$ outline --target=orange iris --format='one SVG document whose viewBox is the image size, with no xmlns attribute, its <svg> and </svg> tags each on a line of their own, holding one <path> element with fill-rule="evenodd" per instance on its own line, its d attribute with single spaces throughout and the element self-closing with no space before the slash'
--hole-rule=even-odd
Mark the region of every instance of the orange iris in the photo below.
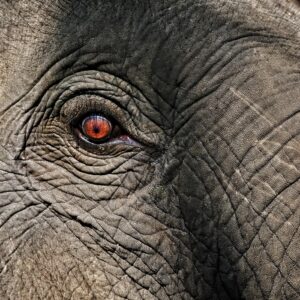
<svg viewBox="0 0 300 300">
<path fill-rule="evenodd" d="M 111 133 L 112 129 L 112 125 L 110 121 L 107 119 L 101 116 L 95 115 L 87 117 L 83 120 L 82 124 L 82 128 L 83 132 L 89 139 L 96 140 L 101 140 L 109 137 Z"/>
</svg>

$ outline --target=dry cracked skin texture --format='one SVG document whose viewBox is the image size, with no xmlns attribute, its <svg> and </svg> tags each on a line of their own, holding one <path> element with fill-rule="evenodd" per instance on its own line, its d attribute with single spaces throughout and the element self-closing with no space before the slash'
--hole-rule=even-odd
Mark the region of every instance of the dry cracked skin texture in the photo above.
<svg viewBox="0 0 300 300">
<path fill-rule="evenodd" d="M 299 134 L 300 86 L 300 17 L 298 1 L 218 1 L 190 0 L 142 1 L 18 0 L 12 1 L 2 0 L 0 6 L 0 299 L 160 299 L 300 299 L 300 279 L 299 181 L 300 173 Z M 129 144 L 124 142 L 92 144 L 80 139 L 74 130 L 80 116 L 94 112 L 106 115 L 115 120 L 135 143 Z"/>
</svg>

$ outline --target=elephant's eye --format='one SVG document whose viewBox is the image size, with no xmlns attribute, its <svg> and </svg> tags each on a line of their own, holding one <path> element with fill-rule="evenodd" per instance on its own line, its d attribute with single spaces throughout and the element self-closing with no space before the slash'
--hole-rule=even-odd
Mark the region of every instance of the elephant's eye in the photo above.
<svg viewBox="0 0 300 300">
<path fill-rule="evenodd" d="M 95 114 L 94 114 L 84 118 L 81 123 L 81 127 L 82 133 L 84 137 L 93 142 L 98 143 L 103 141 L 109 138 L 112 132 L 113 128 L 113 126 L 111 122 L 106 118 L 102 116 Z"/>
<path fill-rule="evenodd" d="M 80 141 L 87 142 L 88 144 L 92 144 L 96 145 L 101 144 L 123 144 L 138 145 L 122 128 L 113 118 L 107 117 L 99 113 L 92 113 L 86 114 L 82 117 L 73 122 L 72 126 L 76 134 Z"/>
</svg>

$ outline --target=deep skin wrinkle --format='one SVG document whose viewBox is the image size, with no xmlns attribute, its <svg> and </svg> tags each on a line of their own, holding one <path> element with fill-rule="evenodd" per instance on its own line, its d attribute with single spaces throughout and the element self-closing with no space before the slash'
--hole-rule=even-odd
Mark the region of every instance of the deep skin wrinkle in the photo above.
<svg viewBox="0 0 300 300">
<path fill-rule="evenodd" d="M 296 299 L 300 298 L 299 243 L 299 180 L 300 41 L 300 15 L 297 3 L 264 0 L 260 1 L 99 1 L 21 1 L 1 1 L 0 11 L 0 299 Z M 76 121 L 96 112 L 116 121 L 133 142 L 106 143 L 93 145 L 76 135 Z"/>
</svg>

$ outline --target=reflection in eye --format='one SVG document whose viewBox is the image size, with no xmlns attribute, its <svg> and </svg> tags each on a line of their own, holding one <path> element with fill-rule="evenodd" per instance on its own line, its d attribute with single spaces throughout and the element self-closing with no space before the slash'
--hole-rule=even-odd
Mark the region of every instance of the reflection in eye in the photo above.
<svg viewBox="0 0 300 300">
<path fill-rule="evenodd" d="M 88 116 L 84 119 L 83 120 L 81 124 L 82 133 L 84 134 L 86 138 L 94 142 L 100 142 L 109 138 L 112 132 L 113 128 L 111 122 L 106 118 L 102 116 L 95 114 Z"/>
</svg>

